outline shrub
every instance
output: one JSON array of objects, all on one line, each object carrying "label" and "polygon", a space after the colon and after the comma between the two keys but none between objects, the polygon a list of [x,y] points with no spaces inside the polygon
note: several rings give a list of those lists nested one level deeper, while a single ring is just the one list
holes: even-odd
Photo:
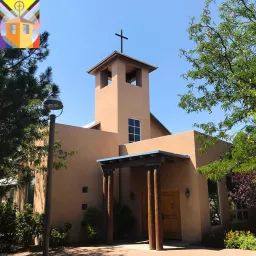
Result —
[{"label": "shrub", "polygon": [[83,224],[82,226],[84,229],[85,234],[86,242],[93,243],[97,243],[101,241],[102,239],[103,219],[103,215],[102,211],[98,208],[94,207],[90,207],[88,208],[87,208],[84,215]]},{"label": "shrub", "polygon": [[234,231],[232,230],[226,233],[224,244],[225,243],[226,248],[240,249],[247,250],[256,250],[256,237],[249,231]]},{"label": "shrub", "polygon": [[73,226],[69,223],[66,223],[64,227],[65,228],[52,228],[50,234],[50,247],[55,248],[64,245],[68,238],[68,232],[72,227]]},{"label": "shrub", "polygon": [[136,220],[132,213],[131,209],[127,206],[122,204],[119,202],[115,202],[114,205],[114,239],[134,239],[135,235]]},{"label": "shrub", "polygon": [[16,229],[16,208],[10,200],[9,200],[5,203],[0,203],[0,251],[4,252],[9,250],[11,245],[14,241]]},{"label": "shrub", "polygon": [[32,206],[30,204],[26,204],[24,208],[24,211],[20,212],[17,213],[16,222],[16,238],[17,242],[26,248],[33,243],[33,236],[35,232],[34,232],[36,228],[35,225],[35,221],[34,219]]},{"label": "shrub", "polygon": [[34,212],[33,219],[34,225],[33,236],[36,238],[41,238],[43,234],[44,225],[44,221],[43,214],[35,213]]}]

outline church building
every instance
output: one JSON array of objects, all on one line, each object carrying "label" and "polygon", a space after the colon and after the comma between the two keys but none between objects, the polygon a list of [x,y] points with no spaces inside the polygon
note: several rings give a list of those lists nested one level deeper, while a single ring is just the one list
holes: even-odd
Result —
[{"label": "church building", "polygon": [[[81,223],[87,207],[103,207],[104,215],[104,227],[106,242],[110,244],[113,242],[113,201],[117,200],[130,207],[137,221],[136,232],[138,240],[148,236],[150,249],[162,250],[164,239],[175,239],[190,243],[201,241],[203,233],[211,230],[210,214],[207,179],[196,171],[196,168],[218,159],[221,153],[227,150],[227,144],[221,141],[206,154],[200,155],[198,151],[200,145],[196,138],[199,133],[193,130],[176,134],[172,134],[151,112],[149,92],[150,88],[150,73],[156,70],[156,66],[115,51],[90,69],[88,73],[95,77],[95,118],[94,122],[83,127],[77,127],[60,124],[56,124],[56,140],[60,140],[64,149],[68,151],[75,149],[78,153],[69,158],[66,169],[53,172],[51,222],[53,226],[62,225],[67,222],[71,223],[70,241],[80,241],[82,237]],[[221,225],[225,225],[229,219],[227,190],[225,180],[218,183],[219,204],[221,220]],[[37,175],[35,180],[34,203],[34,211],[43,212],[45,179],[41,175]]]}]

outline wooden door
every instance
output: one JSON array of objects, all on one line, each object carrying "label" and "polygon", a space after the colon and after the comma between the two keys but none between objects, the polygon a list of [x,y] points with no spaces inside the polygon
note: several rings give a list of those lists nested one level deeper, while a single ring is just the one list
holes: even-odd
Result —
[{"label": "wooden door", "polygon": [[178,190],[162,190],[161,193],[162,214],[163,216],[163,227],[164,239],[181,239],[181,230],[180,211],[180,207],[179,194]]},{"label": "wooden door", "polygon": [[[179,194],[178,190],[162,190],[161,193],[161,199],[163,219],[163,231],[164,239],[181,239],[181,232],[180,211],[180,207]],[[142,202],[141,206],[142,220],[142,231],[144,238],[148,237],[148,223],[147,200],[147,193],[145,192],[143,193],[142,194]]]}]

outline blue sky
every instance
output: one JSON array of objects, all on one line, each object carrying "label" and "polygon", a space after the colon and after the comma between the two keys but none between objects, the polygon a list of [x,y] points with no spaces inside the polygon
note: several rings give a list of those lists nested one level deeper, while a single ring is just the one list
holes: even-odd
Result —
[{"label": "blue sky", "polygon": [[208,121],[218,121],[222,114],[218,109],[211,115],[206,113],[194,114],[188,114],[178,107],[179,99],[178,95],[187,92],[186,83],[180,75],[190,68],[184,58],[179,57],[179,48],[189,49],[194,46],[189,40],[187,30],[190,16],[200,17],[205,0],[186,0],[172,1],[168,0],[154,1],[140,1],[100,0],[94,1],[78,0],[72,1],[64,0],[58,1],[41,1],[41,31],[47,30],[50,34],[50,57],[40,66],[40,70],[50,65],[53,69],[54,81],[60,86],[62,99],[65,106],[63,114],[58,118],[57,122],[77,126],[82,126],[94,120],[94,77],[86,73],[89,69],[115,50],[120,51],[120,40],[114,34],[122,29],[129,40],[124,43],[124,53],[159,67],[160,68],[150,74],[150,93],[151,111],[172,133],[176,133],[193,129],[193,124]]}]

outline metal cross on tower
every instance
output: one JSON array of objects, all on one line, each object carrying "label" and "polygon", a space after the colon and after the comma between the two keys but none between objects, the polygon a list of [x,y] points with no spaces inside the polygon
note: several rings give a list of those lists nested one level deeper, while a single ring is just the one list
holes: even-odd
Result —
[{"label": "metal cross on tower", "polygon": [[119,34],[115,33],[115,35],[120,37],[121,39],[121,53],[123,53],[123,39],[129,40],[128,39],[128,38],[124,36],[123,35],[123,30],[121,30],[121,34]]}]

